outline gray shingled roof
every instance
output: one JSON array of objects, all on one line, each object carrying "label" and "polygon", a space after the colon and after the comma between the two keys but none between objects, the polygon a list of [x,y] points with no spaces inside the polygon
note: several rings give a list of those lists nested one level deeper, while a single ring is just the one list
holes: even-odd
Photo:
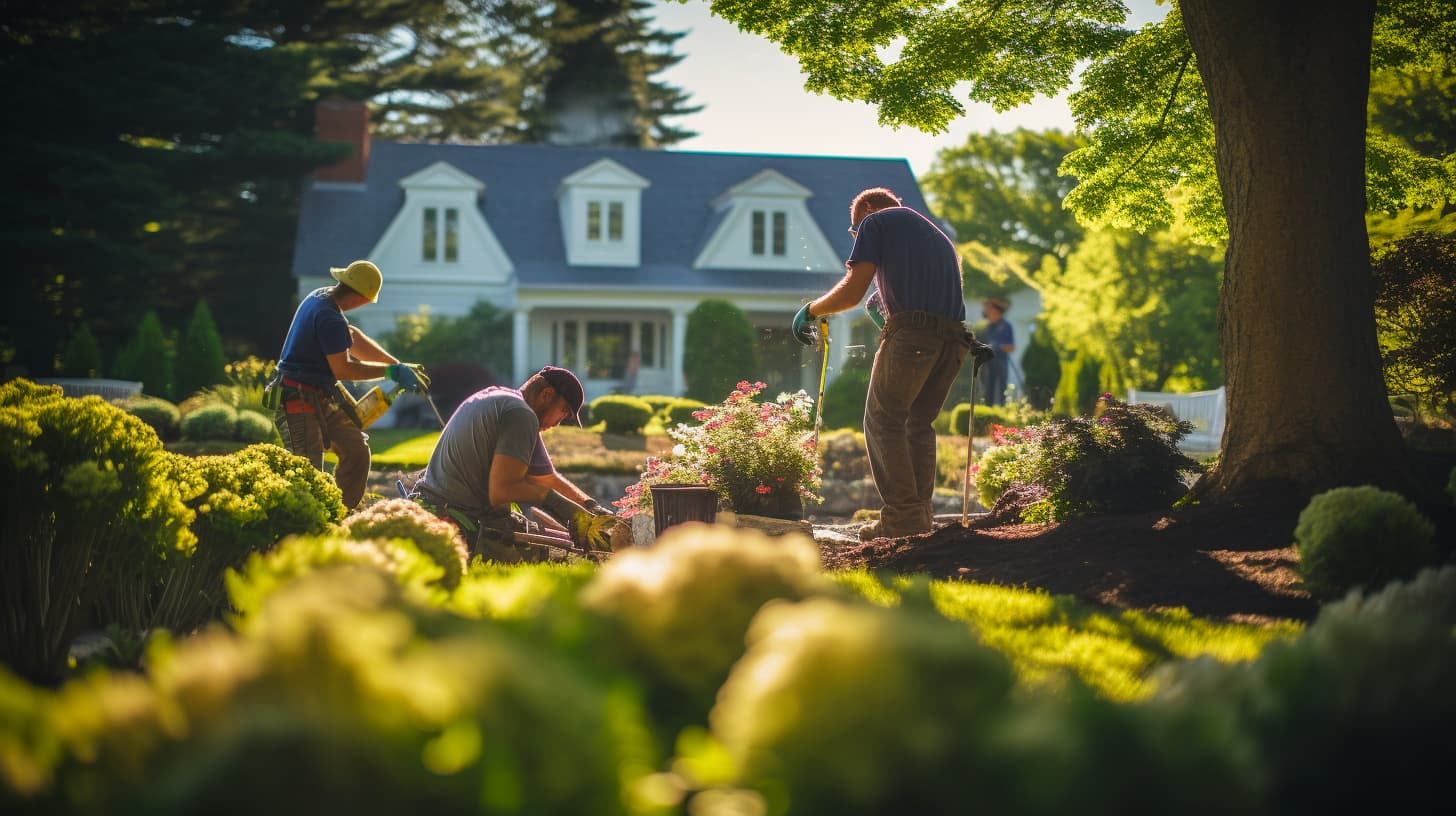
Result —
[{"label": "gray shingled roof", "polygon": [[[777,291],[822,289],[841,274],[692,269],[692,264],[721,218],[709,204],[730,187],[770,168],[814,191],[806,206],[840,256],[847,256],[853,242],[846,231],[848,203],[862,188],[886,185],[904,198],[905,204],[926,213],[926,205],[907,162],[902,159],[845,158],[555,147],[534,145],[456,145],[374,142],[371,146],[367,183],[360,189],[308,188],[302,199],[293,263],[294,275],[318,275],[349,260],[367,256],[405,200],[398,181],[441,160],[487,184],[481,211],[514,263],[520,286],[535,288],[601,288],[605,279],[615,288],[637,286],[663,290]],[[610,277],[591,267],[570,267],[566,262],[555,195],[561,179],[603,158],[609,158],[652,182],[642,193],[642,266],[635,270],[613,269]]]}]

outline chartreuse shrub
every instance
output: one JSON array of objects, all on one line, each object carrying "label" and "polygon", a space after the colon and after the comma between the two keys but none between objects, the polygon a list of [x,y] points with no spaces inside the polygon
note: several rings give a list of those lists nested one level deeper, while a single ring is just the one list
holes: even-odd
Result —
[{"label": "chartreuse shrub", "polygon": [[166,455],[155,432],[142,421],[96,397],[66,399],[59,388],[15,380],[0,386],[0,515],[5,521],[0,557],[0,660],[23,676],[38,680],[54,679],[62,674],[83,602],[122,578],[132,565],[191,550],[195,540],[188,527],[193,515],[169,474]]},{"label": "chartreuse shrub", "polygon": [[[1178,441],[1193,429],[1188,423],[1177,420],[1156,406],[1125,404],[1104,393],[1094,416],[1056,419],[1047,424],[999,431],[993,436],[993,448],[983,454],[978,473],[992,472],[990,482],[1006,490],[1019,486],[1016,509],[1023,521],[1033,522],[1056,521],[1078,516],[1146,511],[1169,507],[1187,491],[1181,475],[1199,472],[1203,467],[1179,450]],[[1000,446],[1011,446],[1016,450],[1014,458],[996,449]],[[987,498],[998,499],[982,490],[983,505]]]},{"label": "chartreuse shrub", "polygon": [[178,406],[162,398],[138,395],[117,401],[119,407],[146,423],[164,440],[174,439],[179,429],[181,417]]},{"label": "chartreuse shrub", "polygon": [[1306,589],[1318,599],[1339,598],[1352,588],[1377,589],[1390,581],[1410,578],[1435,559],[1434,526],[1405,497],[1370,486],[1336,488],[1314,497],[1300,514],[1294,533],[1295,547],[1300,556],[1300,570]]},{"label": "chartreuse shrub", "polygon": [[442,813],[620,814],[636,807],[638,781],[657,765],[638,703],[630,689],[597,679],[493,622],[449,620],[410,604],[393,581],[368,566],[334,566],[314,571],[278,589],[251,617],[245,636],[214,630],[172,646],[159,643],[150,649],[146,675],[96,673],[36,700],[46,722],[32,729],[29,745],[54,745],[49,756],[35,750],[31,804],[47,812]]},{"label": "chartreuse shrub", "polygon": [[628,550],[615,557],[581,593],[582,607],[604,620],[607,631],[600,637],[607,659],[647,678],[656,703],[655,712],[674,725],[702,721],[715,691],[743,651],[748,623],[763,604],[773,599],[799,599],[827,589],[813,545],[804,537],[769,538],[756,532],[693,525],[673,528],[650,549]]},{"label": "chartreuse shrub", "polygon": [[258,444],[229,455],[195,457],[172,456],[174,479],[181,485],[188,485],[188,506],[196,515],[191,527],[198,544],[189,554],[164,557],[161,581],[139,588],[149,603],[146,614],[136,619],[112,613],[109,620],[136,629],[159,627],[186,633],[218,617],[228,606],[224,583],[225,571],[240,567],[250,555],[266,551],[287,536],[323,533],[345,516],[337,484],[305,459],[271,444]]},{"label": "chartreuse shrub", "polygon": [[349,536],[356,539],[410,539],[421,552],[442,568],[441,585],[452,591],[458,586],[469,562],[469,550],[455,525],[438,517],[413,501],[402,499],[388,499],[356,512],[345,519],[342,526]]},{"label": "chartreuse shrub", "polygon": [[670,406],[680,398],[666,395],[640,395],[636,398],[645,402],[650,406],[653,413],[657,415],[661,415],[665,413]]},{"label": "chartreuse shrub", "polygon": [[[974,408],[977,436],[989,435],[993,424],[1005,428],[1019,428],[1045,421],[1046,417],[1044,413],[1035,410],[1027,403],[1018,401],[999,406],[977,404]],[[963,436],[968,433],[968,422],[971,412],[970,403],[960,403],[953,408],[950,415],[949,431],[954,434]]]},{"label": "chartreuse shrub", "polygon": [[334,567],[365,567],[391,579],[405,596],[416,603],[444,602],[447,592],[444,587],[445,569],[408,538],[377,538],[357,539],[341,534],[330,535],[292,537],[271,550],[252,554],[241,568],[229,571],[225,577],[228,595],[237,614],[237,626],[245,631],[253,625],[252,619],[273,595],[283,590],[296,578]]},{"label": "chartreuse shrub", "polygon": [[605,423],[606,433],[631,434],[640,433],[655,414],[650,404],[638,398],[624,395],[605,395],[592,401],[590,405],[592,420]]}]

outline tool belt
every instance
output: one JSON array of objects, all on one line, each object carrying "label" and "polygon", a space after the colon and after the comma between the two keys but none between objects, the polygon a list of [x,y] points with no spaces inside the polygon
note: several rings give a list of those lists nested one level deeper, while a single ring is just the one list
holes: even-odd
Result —
[{"label": "tool belt", "polygon": [[318,417],[323,449],[328,450],[331,446],[325,419],[327,404],[337,404],[337,396],[328,390],[275,373],[274,377],[264,386],[264,404],[275,409],[281,407],[288,414],[313,414]]}]

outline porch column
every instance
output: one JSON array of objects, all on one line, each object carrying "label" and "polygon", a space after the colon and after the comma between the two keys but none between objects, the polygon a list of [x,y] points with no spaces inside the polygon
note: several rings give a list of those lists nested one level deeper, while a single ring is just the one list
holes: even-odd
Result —
[{"label": "porch column", "polygon": [[828,380],[831,381],[839,376],[848,360],[848,347],[852,339],[851,324],[854,310],[833,315],[830,319],[830,336],[831,344]]},{"label": "porch column", "polygon": [[672,375],[672,382],[671,395],[680,396],[685,392],[685,380],[683,368],[688,313],[686,308],[681,307],[673,309],[672,340],[670,363]]},{"label": "porch column", "polygon": [[513,378],[510,385],[517,387],[522,384],[530,373],[528,369],[528,355],[530,315],[530,310],[518,307],[513,314],[513,342],[512,346],[513,360]]}]

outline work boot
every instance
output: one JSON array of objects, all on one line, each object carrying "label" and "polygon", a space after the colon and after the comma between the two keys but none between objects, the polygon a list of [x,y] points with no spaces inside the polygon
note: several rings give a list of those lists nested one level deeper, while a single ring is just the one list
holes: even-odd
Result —
[{"label": "work boot", "polygon": [[903,538],[920,535],[931,531],[927,529],[899,531],[892,530],[886,531],[881,520],[877,520],[859,529],[858,535],[861,541],[866,542],[881,538]]}]

